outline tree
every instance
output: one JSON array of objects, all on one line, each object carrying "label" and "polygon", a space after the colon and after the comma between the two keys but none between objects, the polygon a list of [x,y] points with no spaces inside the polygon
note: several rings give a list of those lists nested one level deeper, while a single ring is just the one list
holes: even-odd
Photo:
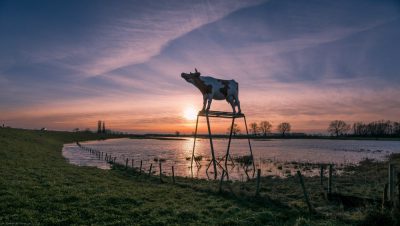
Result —
[{"label": "tree", "polygon": [[283,122],[279,124],[277,128],[277,129],[281,134],[282,132],[282,136],[286,136],[285,135],[286,132],[290,132],[291,128],[291,127],[290,123],[287,122]]},{"label": "tree", "polygon": [[262,134],[264,135],[262,136],[266,136],[268,132],[269,134],[271,131],[272,126],[270,122],[268,121],[262,121],[261,123],[260,121],[260,125],[259,129],[260,129]]},{"label": "tree", "polygon": [[103,122],[102,129],[102,133],[106,134],[104,133],[106,133],[105,122],[104,120]]},{"label": "tree", "polygon": [[102,122],[99,120],[98,122],[98,126],[97,133],[101,133],[102,130],[101,129]]},{"label": "tree", "polygon": [[338,137],[340,135],[342,135],[350,130],[350,125],[349,125],[345,122],[341,120],[335,120],[331,122],[330,123],[328,129],[327,129],[330,134],[331,132],[331,135],[336,135]]},{"label": "tree", "polygon": [[259,128],[256,122],[254,122],[250,124],[250,130],[254,136],[257,136],[259,131]]},{"label": "tree", "polygon": [[178,138],[180,136],[180,132],[179,131],[175,131],[175,134]]},{"label": "tree", "polygon": [[[239,126],[235,123],[233,125],[232,132],[233,136],[235,136],[241,132],[239,131],[241,131]],[[231,128],[232,127],[229,127],[227,129],[229,135]]]}]

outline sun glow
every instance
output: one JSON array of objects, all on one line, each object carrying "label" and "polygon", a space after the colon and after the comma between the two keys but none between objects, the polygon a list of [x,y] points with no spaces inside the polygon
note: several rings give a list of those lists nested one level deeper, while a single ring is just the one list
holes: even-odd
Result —
[{"label": "sun glow", "polygon": [[195,120],[197,117],[197,112],[194,107],[188,107],[184,110],[183,115],[183,117],[187,120]]}]

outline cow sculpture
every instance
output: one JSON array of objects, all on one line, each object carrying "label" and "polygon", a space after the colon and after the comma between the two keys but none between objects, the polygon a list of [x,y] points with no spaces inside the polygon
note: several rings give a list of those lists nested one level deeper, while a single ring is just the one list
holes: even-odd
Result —
[{"label": "cow sculpture", "polygon": [[185,73],[181,73],[181,77],[198,88],[201,92],[203,96],[203,106],[202,111],[210,110],[211,103],[213,99],[218,100],[226,100],[232,107],[233,111],[236,115],[235,107],[238,106],[238,113],[242,113],[241,112],[240,104],[238,96],[238,83],[234,80],[226,80],[218,79],[208,76],[201,76],[200,71],[199,73],[195,67],[195,72]]}]

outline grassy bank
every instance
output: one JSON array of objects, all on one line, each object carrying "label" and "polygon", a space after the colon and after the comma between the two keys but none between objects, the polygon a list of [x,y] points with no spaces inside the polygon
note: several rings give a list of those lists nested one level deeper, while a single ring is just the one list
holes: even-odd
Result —
[{"label": "grassy bank", "polygon": [[[169,178],[165,178],[166,183],[161,183],[156,179],[117,167],[112,170],[104,170],[88,167],[80,167],[68,164],[61,154],[62,145],[69,142],[107,138],[96,134],[23,130],[6,128],[0,128],[0,224],[60,224],[161,225],[169,224],[176,225],[296,225],[353,225],[362,222],[370,209],[376,209],[375,203],[347,209],[341,204],[326,201],[321,194],[318,178],[306,178],[305,183],[310,192],[310,197],[318,213],[314,215],[309,215],[302,197],[302,191],[296,177],[285,179],[262,178],[261,196],[254,199],[255,183],[225,183],[222,195],[218,191],[218,182],[178,178],[175,185],[169,182]],[[342,190],[348,194],[357,194],[370,197],[380,197],[383,188],[381,183],[386,177],[385,163],[366,163],[367,164],[377,164],[374,169],[370,167],[349,169],[349,173],[335,180],[336,190]],[[360,176],[353,172],[365,172],[365,177]],[[378,173],[367,174],[373,170]]]}]

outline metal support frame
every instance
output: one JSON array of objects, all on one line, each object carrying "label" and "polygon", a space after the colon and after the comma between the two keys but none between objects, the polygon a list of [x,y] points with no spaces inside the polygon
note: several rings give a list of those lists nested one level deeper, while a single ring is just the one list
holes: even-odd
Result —
[{"label": "metal support frame", "polygon": [[[208,170],[213,162],[214,174],[214,179],[217,179],[217,166],[221,168],[225,172],[228,179],[229,179],[229,175],[227,167],[228,167],[228,160],[230,160],[234,166],[234,162],[230,154],[230,148],[233,130],[234,123],[236,118],[243,118],[244,120],[246,131],[248,142],[253,169],[253,178],[255,174],[255,166],[252,149],[248,131],[248,129],[245,115],[243,113],[239,113],[235,114],[231,112],[213,111],[200,111],[197,116],[193,147],[192,152],[191,162],[191,166],[192,178],[193,176],[193,161],[195,161],[198,168],[201,164],[196,160],[195,155],[195,148],[197,136],[198,128],[199,116],[206,117],[208,132],[208,137],[209,137],[212,159],[208,165],[206,172],[208,176]],[[228,144],[225,156],[219,161],[216,161],[212,137],[210,122],[209,117],[226,118],[232,118],[232,122],[231,124],[229,137]],[[224,164],[225,168],[219,163],[223,160],[225,160]],[[248,177],[247,170],[248,172],[248,165],[246,165],[245,172]]]}]

